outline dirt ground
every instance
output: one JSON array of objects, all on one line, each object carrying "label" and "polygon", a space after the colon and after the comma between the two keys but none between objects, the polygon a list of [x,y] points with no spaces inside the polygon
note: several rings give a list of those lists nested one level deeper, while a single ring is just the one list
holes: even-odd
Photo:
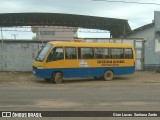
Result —
[{"label": "dirt ground", "polygon": [[32,72],[0,72],[0,86],[20,86],[41,87],[55,87],[59,86],[68,87],[72,86],[79,87],[100,87],[104,86],[121,85],[137,85],[152,84],[150,85],[156,84],[160,84],[160,73],[152,72],[141,71],[137,71],[134,73],[136,74],[117,77],[116,77],[111,81],[106,81],[95,79],[70,79],[64,80],[62,84],[54,84],[52,81],[48,82],[42,79],[38,78],[37,78],[34,76],[33,76]]}]

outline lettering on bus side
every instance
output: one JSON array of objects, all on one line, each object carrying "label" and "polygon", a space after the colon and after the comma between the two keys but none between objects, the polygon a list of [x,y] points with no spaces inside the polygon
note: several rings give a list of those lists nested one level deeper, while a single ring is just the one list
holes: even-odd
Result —
[{"label": "lettering on bus side", "polygon": [[119,64],[101,64],[101,66],[119,66]]},{"label": "lettering on bus side", "polygon": [[100,66],[118,66],[122,63],[126,63],[125,62],[124,60],[97,60],[97,63],[100,64],[102,65]]}]

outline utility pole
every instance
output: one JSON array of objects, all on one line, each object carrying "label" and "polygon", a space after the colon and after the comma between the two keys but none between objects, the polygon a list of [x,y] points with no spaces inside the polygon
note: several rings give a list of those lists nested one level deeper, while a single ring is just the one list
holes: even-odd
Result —
[{"label": "utility pole", "polygon": [[3,67],[4,69],[4,65],[3,62],[4,64],[3,53],[3,47],[4,49],[3,44],[3,35],[2,26],[1,29],[1,63],[2,61],[1,66],[2,64],[1,68],[2,72],[4,70]]},{"label": "utility pole", "polygon": [[12,34],[10,35],[14,37],[14,40],[16,40],[16,36],[18,36],[18,34]]},{"label": "utility pole", "polygon": [[1,38],[3,44],[3,37],[2,26],[1,28]]},{"label": "utility pole", "polygon": [[3,49],[3,35],[2,26],[1,29],[1,45],[2,43],[1,47],[2,45],[2,51]]}]

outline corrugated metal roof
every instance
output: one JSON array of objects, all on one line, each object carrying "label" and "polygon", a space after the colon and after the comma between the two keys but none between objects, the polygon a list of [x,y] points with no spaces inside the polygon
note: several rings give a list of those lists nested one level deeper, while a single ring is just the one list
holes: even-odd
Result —
[{"label": "corrugated metal roof", "polygon": [[139,32],[137,31],[143,30],[154,25],[154,23],[151,23],[144,25],[140,27],[133,30],[132,33]]},{"label": "corrugated metal roof", "polygon": [[113,38],[117,38],[125,33],[127,33],[131,32],[131,29],[129,25],[127,20],[122,19],[118,19],[101,17],[92,16],[80,15],[69,14],[51,13],[3,13],[5,14],[0,14],[0,25],[1,27],[16,26],[42,26],[46,25],[51,26],[62,26],[79,27],[92,29],[109,30]]}]

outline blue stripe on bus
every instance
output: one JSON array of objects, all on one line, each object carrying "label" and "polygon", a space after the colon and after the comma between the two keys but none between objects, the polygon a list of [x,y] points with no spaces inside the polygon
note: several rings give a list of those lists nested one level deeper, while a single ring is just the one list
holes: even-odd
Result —
[{"label": "blue stripe on bus", "polygon": [[79,78],[90,77],[98,77],[103,76],[104,72],[107,70],[111,70],[113,71],[115,76],[120,75],[122,75],[133,74],[135,70],[135,66],[131,66],[127,67],[116,67],[108,68],[110,67],[104,68],[105,67],[99,68],[61,68],[45,69],[38,69],[36,68],[33,70],[36,77],[43,78],[51,78],[53,74],[53,73],[58,72],[62,72],[64,76],[64,78],[81,77]]}]

